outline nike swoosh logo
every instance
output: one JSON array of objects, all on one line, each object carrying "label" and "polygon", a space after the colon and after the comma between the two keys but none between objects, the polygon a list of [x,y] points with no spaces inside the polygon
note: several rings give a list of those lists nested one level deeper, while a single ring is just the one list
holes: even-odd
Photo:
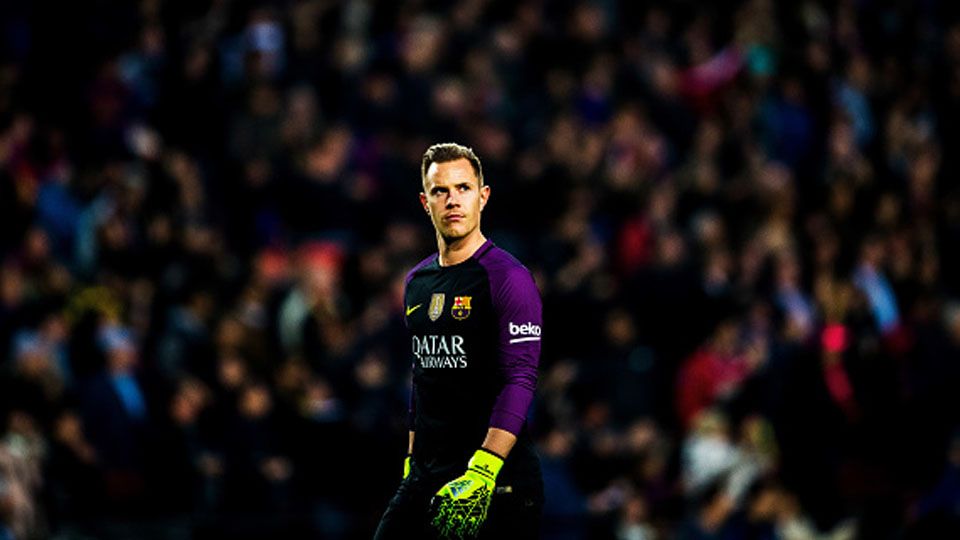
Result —
[{"label": "nike swoosh logo", "polygon": [[406,307],[406,316],[408,316],[422,306],[422,303],[410,307]]}]

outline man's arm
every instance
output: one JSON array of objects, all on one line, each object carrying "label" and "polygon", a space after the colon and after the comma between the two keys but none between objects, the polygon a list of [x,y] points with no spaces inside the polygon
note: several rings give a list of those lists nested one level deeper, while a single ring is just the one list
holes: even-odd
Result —
[{"label": "man's arm", "polygon": [[483,447],[505,458],[513,447],[523,427],[535,391],[539,361],[542,318],[542,304],[537,287],[531,275],[524,267],[512,268],[493,291],[494,301],[498,314],[498,363],[503,383],[491,414],[488,432]]},{"label": "man's arm", "polygon": [[415,384],[412,384],[408,412],[408,451],[404,461],[403,479],[406,479],[409,475],[411,471],[411,460],[413,452],[415,435],[414,427],[415,425]]},{"label": "man's arm", "polygon": [[[515,444],[517,440],[517,436],[510,432],[499,428],[490,427],[481,447],[503,458],[507,457]],[[411,432],[411,446],[412,444],[413,432]]]},{"label": "man's arm", "polygon": [[413,430],[409,431],[408,446],[408,452],[404,460],[403,478],[406,479],[409,475],[411,471],[411,459],[413,450],[414,432]]}]

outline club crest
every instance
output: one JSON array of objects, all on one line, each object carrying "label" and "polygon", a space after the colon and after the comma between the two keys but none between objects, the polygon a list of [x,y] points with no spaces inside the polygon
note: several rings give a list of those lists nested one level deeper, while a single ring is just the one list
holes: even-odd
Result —
[{"label": "club crest", "polygon": [[454,298],[451,314],[454,319],[461,320],[466,319],[469,315],[471,311],[471,296],[458,296]]},{"label": "club crest", "polygon": [[445,293],[432,293],[428,314],[430,321],[436,321],[441,316],[445,301]]}]

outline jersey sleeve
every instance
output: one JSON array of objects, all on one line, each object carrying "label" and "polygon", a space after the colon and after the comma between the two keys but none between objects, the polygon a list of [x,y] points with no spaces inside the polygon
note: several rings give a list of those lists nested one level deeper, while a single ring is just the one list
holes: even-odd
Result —
[{"label": "jersey sleeve", "polygon": [[[407,414],[407,425],[409,431],[415,431],[416,402],[415,399],[416,391],[416,387],[415,383],[411,382]],[[418,264],[415,268],[408,272],[404,279],[403,302],[400,309],[404,309],[407,302],[407,295],[410,284],[419,266]],[[409,331],[410,327],[408,317],[404,316],[403,320],[405,328]],[[411,370],[413,369],[415,360],[411,357]]]},{"label": "jersey sleeve", "polygon": [[407,420],[408,431],[415,431],[416,403],[416,386],[414,382],[411,385],[408,404]]},{"label": "jersey sleeve", "polygon": [[495,402],[490,421],[490,426],[502,429],[517,435],[521,431],[535,391],[541,346],[542,302],[534,280],[527,269],[521,266],[509,270],[501,281],[492,288],[493,302],[497,313],[498,339],[498,362],[504,384]]},{"label": "jersey sleeve", "polygon": [[[404,306],[407,302],[407,295],[411,283],[418,271],[430,264],[435,256],[431,255],[421,261],[405,275],[403,292]],[[416,385],[412,382],[410,390],[410,395],[408,404],[407,419],[408,428],[411,432],[415,429],[416,405]],[[404,325],[409,331],[410,325],[407,317],[404,317]],[[413,364],[416,360],[411,357],[411,369],[413,369]]]}]

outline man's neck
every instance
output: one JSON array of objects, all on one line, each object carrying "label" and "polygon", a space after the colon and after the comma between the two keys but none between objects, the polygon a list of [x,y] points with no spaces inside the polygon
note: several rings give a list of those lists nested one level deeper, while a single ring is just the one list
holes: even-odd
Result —
[{"label": "man's neck", "polygon": [[463,262],[469,258],[485,243],[486,239],[480,231],[478,229],[466,237],[449,242],[439,235],[437,236],[439,257],[440,266],[451,266]]}]

